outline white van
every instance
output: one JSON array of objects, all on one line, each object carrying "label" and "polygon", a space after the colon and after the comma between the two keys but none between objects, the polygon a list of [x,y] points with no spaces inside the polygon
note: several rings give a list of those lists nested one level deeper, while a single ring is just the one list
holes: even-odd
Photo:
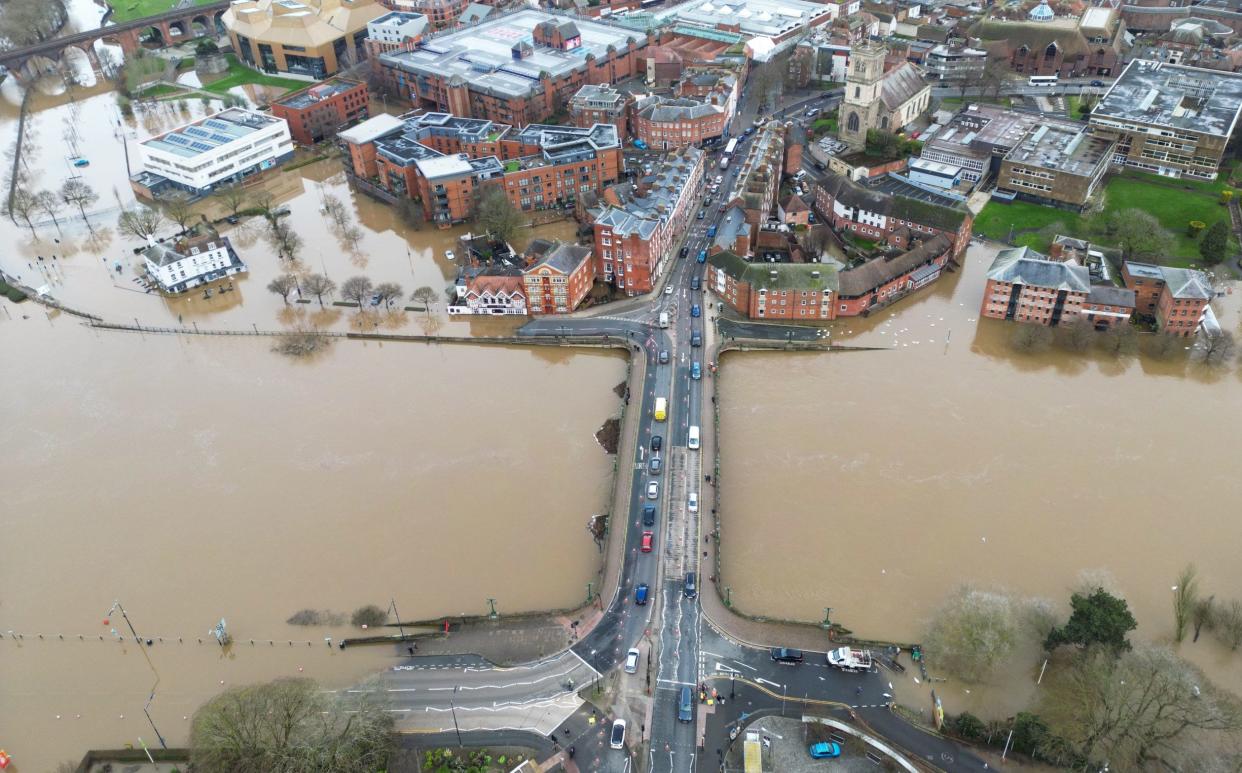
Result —
[{"label": "white van", "polygon": [[689,427],[688,442],[688,448],[692,450],[696,450],[700,448],[700,429],[698,425],[693,425]]},{"label": "white van", "polygon": [[659,328],[668,328],[670,325],[669,313],[665,312],[661,312],[659,315]]}]

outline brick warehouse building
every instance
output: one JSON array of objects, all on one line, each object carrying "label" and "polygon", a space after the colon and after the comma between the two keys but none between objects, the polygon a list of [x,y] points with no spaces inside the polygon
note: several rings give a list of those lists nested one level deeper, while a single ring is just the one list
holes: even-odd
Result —
[{"label": "brick warehouse building", "polygon": [[377,116],[339,135],[349,150],[349,172],[356,178],[396,196],[420,200],[426,219],[444,228],[469,217],[476,188],[484,183],[498,185],[517,207],[525,211],[575,206],[584,193],[597,192],[620,178],[623,165],[621,142],[615,126],[600,123],[589,128],[531,125],[519,130],[485,120],[464,118],[441,113],[427,113],[403,121],[388,115]]},{"label": "brick warehouse building", "polygon": [[572,97],[585,85],[614,83],[635,76],[639,63],[637,53],[647,45],[646,35],[597,22],[569,19],[550,13],[527,8],[492,17],[478,24],[421,41],[415,49],[380,56],[383,79],[393,91],[406,97],[416,108],[516,125],[542,122],[565,111]]},{"label": "brick warehouse building", "polygon": [[311,145],[326,138],[335,137],[339,130],[368,117],[369,96],[366,84],[362,82],[338,77],[280,97],[270,103],[271,113],[288,121],[291,137],[301,145]]},{"label": "brick warehouse building", "polygon": [[527,259],[533,262],[524,270],[523,277],[525,295],[530,313],[538,315],[571,312],[580,304],[592,287],[595,275],[591,247],[566,244],[559,244],[536,238],[527,249]]},{"label": "brick warehouse building", "polygon": [[860,185],[840,175],[827,172],[816,187],[814,206],[819,216],[835,230],[882,242],[895,249],[909,249],[912,239],[925,239],[942,234],[950,241],[952,258],[957,259],[966,251],[972,230],[973,218],[969,211],[951,198],[938,196],[888,178],[885,191]]},{"label": "brick warehouse building", "polygon": [[1084,318],[1098,330],[1113,329],[1129,321],[1135,310],[1135,294],[1133,290],[1108,285],[1092,285],[1089,269],[1072,261],[1054,260],[1026,247],[1000,250],[989,269],[980,312],[981,316],[1049,326],[1073,324]]}]

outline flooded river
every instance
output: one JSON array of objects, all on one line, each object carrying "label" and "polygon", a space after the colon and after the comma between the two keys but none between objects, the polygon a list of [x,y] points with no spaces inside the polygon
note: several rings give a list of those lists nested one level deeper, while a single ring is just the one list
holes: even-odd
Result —
[{"label": "flooded river", "polygon": [[[740,610],[777,617],[822,621],[825,606],[839,622],[864,637],[917,642],[933,612],[952,588],[963,581],[1051,599],[1064,609],[1082,571],[1110,573],[1139,620],[1138,637],[1166,641],[1172,632],[1171,587],[1187,562],[1197,563],[1205,590],[1227,598],[1242,598],[1242,522],[1236,516],[1242,483],[1235,470],[1233,440],[1242,435],[1242,382],[1235,368],[1212,373],[1197,365],[1065,354],[1018,355],[1008,349],[1006,323],[977,319],[990,250],[973,246],[964,271],[941,280],[933,289],[869,319],[838,322],[831,335],[844,342],[889,346],[889,351],[830,354],[729,354],[722,372],[723,580]],[[1181,650],[1220,683],[1242,693],[1242,655],[1221,652],[1204,640]],[[992,692],[982,709],[1005,710],[1020,702],[1022,690]],[[1238,326],[1237,294],[1215,304],[1227,330]],[[955,690],[951,711],[973,700]]]}]

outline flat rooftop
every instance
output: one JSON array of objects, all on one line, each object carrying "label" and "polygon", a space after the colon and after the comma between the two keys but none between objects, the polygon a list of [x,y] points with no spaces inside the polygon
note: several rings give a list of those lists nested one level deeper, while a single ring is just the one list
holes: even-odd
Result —
[{"label": "flat rooftop", "polygon": [[[642,34],[595,21],[565,17],[533,9],[522,10],[486,20],[472,27],[436,36],[423,42],[415,50],[386,53],[379,57],[384,64],[424,76],[449,78],[460,76],[472,89],[503,97],[521,97],[540,86],[540,73],[545,71],[555,80],[585,66],[588,53],[601,62],[610,56],[608,48],[611,44],[619,53],[646,38]],[[569,51],[534,45],[533,30],[545,20],[558,24],[572,21],[581,35],[581,45]],[[514,59],[513,48],[522,43],[532,46],[531,50],[523,59]]]},{"label": "flat rooftop", "polygon": [[1093,111],[1091,119],[1118,119],[1224,137],[1230,136],[1242,106],[1242,74],[1161,63],[1148,60],[1133,60],[1126,68]]},{"label": "flat rooftop", "polygon": [[1039,115],[1012,110],[985,104],[971,104],[956,113],[946,125],[925,143],[925,147],[952,153],[980,154],[991,153],[994,148],[1009,149],[1019,143],[1032,127],[1043,120]]},{"label": "flat rooftop", "polygon": [[745,36],[765,36],[777,39],[799,29],[808,27],[812,22],[829,16],[831,12],[824,4],[795,0],[691,0],[656,13],[662,20],[679,22],[706,30],[716,30],[719,26],[729,27],[736,25]]},{"label": "flat rooftop", "polygon": [[866,189],[915,200],[954,210],[960,209],[961,205],[960,199],[939,194],[908,182],[894,175],[883,175],[876,180],[867,184]]},{"label": "flat rooftop", "polygon": [[1111,153],[1114,142],[1087,133],[1086,126],[1045,123],[1030,131],[1025,138],[1006,155],[1005,160],[1079,176],[1090,176],[1097,170],[1101,162],[1107,160]]},{"label": "flat rooftop", "polygon": [[276,123],[284,123],[282,119],[265,114],[239,108],[230,108],[221,112],[143,142],[143,147],[159,150],[190,158],[242,139],[252,133]]},{"label": "flat rooftop", "polygon": [[275,103],[294,109],[303,109],[326,99],[362,85],[360,81],[343,78],[333,78],[277,99]]}]

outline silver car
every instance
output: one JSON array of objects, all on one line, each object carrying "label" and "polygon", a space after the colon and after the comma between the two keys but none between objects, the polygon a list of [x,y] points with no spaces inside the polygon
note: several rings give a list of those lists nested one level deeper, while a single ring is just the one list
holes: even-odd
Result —
[{"label": "silver car", "polygon": [[657,481],[649,481],[647,488],[647,498],[650,500],[654,500],[658,499],[659,493],[659,485]]},{"label": "silver car", "polygon": [[629,674],[633,674],[637,672],[640,655],[640,650],[632,648],[628,650],[624,665],[624,671]]}]

